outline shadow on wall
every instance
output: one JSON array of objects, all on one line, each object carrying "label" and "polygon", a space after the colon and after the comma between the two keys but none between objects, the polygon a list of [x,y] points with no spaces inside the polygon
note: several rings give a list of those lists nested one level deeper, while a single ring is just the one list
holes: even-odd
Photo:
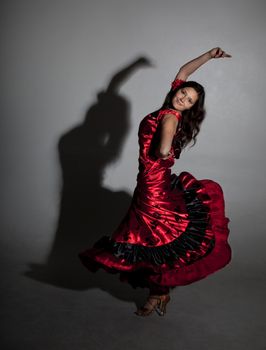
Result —
[{"label": "shadow on wall", "polygon": [[123,144],[128,133],[130,124],[129,119],[129,102],[123,97],[119,95],[119,87],[136,69],[151,65],[146,58],[141,57],[114,75],[105,91],[100,92],[97,97],[97,102],[89,108],[86,114],[84,123],[65,133],[59,140],[58,148],[63,181],[58,223],[52,248],[44,264],[28,263],[29,269],[24,275],[41,282],[68,289],[81,290],[97,287],[114,294],[119,294],[123,295],[118,277],[99,271],[95,274],[88,271],[81,263],[78,257],[80,251],[90,246],[103,235],[112,233],[126,213],[131,202],[131,196],[123,191],[114,192],[102,186],[104,170],[106,166],[119,158]]}]

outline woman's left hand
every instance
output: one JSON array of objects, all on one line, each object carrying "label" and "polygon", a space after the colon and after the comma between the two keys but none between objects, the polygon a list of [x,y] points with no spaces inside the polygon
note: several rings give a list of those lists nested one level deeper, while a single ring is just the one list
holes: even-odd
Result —
[{"label": "woman's left hand", "polygon": [[211,58],[218,58],[233,57],[229,54],[228,54],[219,47],[218,47],[211,49],[209,52]]}]

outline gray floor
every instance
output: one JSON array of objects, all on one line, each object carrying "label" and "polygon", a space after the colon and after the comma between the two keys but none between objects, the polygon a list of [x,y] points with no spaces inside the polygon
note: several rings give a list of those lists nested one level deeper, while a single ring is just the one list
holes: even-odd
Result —
[{"label": "gray floor", "polygon": [[[164,318],[155,314],[146,318],[137,317],[134,313],[137,305],[141,304],[147,294],[147,290],[133,289],[126,284],[119,281],[117,275],[109,275],[102,270],[93,275],[75,261],[80,274],[76,279],[86,281],[85,285],[74,288],[76,269],[64,275],[54,269],[41,273],[42,269],[35,266],[35,275],[27,271],[30,254],[26,256],[23,248],[10,245],[4,249],[2,268],[2,306],[1,311],[4,321],[1,327],[3,349],[13,350],[22,349],[46,350],[91,349],[140,349],[202,349],[220,350],[224,349],[241,350],[246,349],[259,350],[266,349],[265,298],[266,281],[264,268],[259,257],[264,248],[257,247],[258,259],[251,245],[252,238],[241,249],[240,236],[235,234],[230,241],[233,251],[233,258],[230,265],[205,279],[188,286],[179,287],[172,292],[172,298]],[[231,222],[231,231],[235,232],[238,226],[237,222]]]}]

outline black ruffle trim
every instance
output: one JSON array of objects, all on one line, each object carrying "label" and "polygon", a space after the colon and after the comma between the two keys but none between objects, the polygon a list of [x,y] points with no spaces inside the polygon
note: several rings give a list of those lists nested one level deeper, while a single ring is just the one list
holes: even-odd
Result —
[{"label": "black ruffle trim", "polygon": [[[156,265],[160,265],[166,263],[170,265],[181,259],[182,261],[186,260],[187,251],[191,253],[189,260],[185,263],[187,265],[202,257],[197,252],[205,238],[205,234],[208,223],[209,209],[198,197],[196,191],[201,185],[196,184],[190,188],[184,190],[182,185],[178,178],[179,177],[172,173],[171,184],[171,189],[178,188],[183,191],[185,202],[187,207],[189,223],[184,233],[172,242],[158,247],[149,247],[141,245],[119,242],[114,241],[110,238],[104,237],[94,246],[102,247],[103,245],[111,251],[113,255],[121,259],[125,259],[130,264],[132,264],[143,261],[147,261]],[[212,238],[209,242],[208,240],[209,246],[207,252],[203,255],[205,256],[213,249],[215,242],[215,238]],[[178,214],[176,218],[178,221]]]}]

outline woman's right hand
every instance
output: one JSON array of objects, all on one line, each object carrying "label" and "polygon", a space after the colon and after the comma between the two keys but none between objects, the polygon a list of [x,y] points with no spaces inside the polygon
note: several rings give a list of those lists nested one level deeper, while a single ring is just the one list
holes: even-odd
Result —
[{"label": "woman's right hand", "polygon": [[210,57],[213,58],[218,58],[233,57],[229,54],[228,54],[219,47],[218,47],[211,49],[209,52]]}]

